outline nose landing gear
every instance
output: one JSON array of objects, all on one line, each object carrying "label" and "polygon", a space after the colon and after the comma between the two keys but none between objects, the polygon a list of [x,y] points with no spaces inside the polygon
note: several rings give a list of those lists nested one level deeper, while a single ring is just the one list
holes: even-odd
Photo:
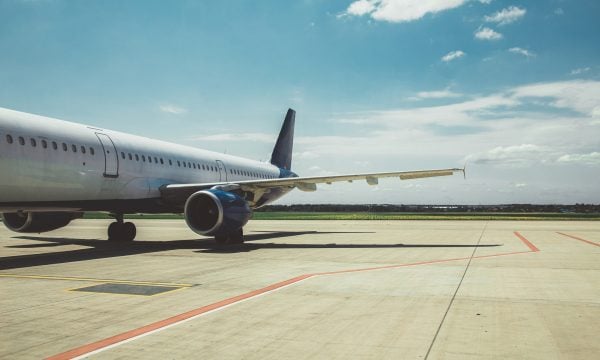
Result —
[{"label": "nose landing gear", "polygon": [[116,221],[110,224],[108,228],[108,240],[111,241],[128,242],[133,241],[136,235],[136,227],[133,223],[129,222],[124,222],[123,214],[114,214],[115,219]]}]

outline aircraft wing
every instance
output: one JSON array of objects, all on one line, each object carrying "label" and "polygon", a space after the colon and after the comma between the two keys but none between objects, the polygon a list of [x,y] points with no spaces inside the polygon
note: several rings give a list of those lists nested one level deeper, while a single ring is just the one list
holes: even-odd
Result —
[{"label": "aircraft wing", "polygon": [[195,192],[212,188],[219,188],[226,191],[253,193],[250,203],[257,203],[260,198],[265,193],[274,188],[297,188],[302,191],[317,191],[316,184],[330,184],[334,182],[364,180],[370,185],[377,185],[379,178],[397,177],[401,180],[405,180],[453,175],[457,172],[464,172],[464,169],[454,168],[446,169],[411,171],[385,172],[341,175],[306,177],[296,177],[272,179],[264,179],[191,184],[175,184],[163,185],[160,189],[161,195],[163,199],[169,202],[183,204],[188,197]]}]

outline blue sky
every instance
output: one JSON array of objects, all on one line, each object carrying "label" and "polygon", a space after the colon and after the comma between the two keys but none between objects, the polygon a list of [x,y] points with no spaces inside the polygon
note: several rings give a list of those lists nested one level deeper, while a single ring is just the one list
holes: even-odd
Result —
[{"label": "blue sky", "polygon": [[551,203],[600,202],[600,41],[600,1],[403,0],[205,1],[110,1],[0,0],[0,107],[30,112],[263,160],[267,159],[287,107],[297,109],[294,169],[302,175],[450,167],[468,165],[468,180],[458,177],[407,182],[383,181],[376,188],[361,184],[324,186],[313,194],[294,192],[283,203],[321,202],[360,203]]}]

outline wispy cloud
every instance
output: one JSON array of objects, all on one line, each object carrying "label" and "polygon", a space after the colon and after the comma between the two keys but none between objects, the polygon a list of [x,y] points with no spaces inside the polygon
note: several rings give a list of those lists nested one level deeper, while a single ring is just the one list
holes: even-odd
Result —
[{"label": "wispy cloud", "polygon": [[570,75],[579,75],[587,72],[591,70],[591,68],[589,67],[582,67],[584,68],[579,68],[573,69],[570,73]]},{"label": "wispy cloud", "polygon": [[593,152],[586,154],[566,154],[558,158],[557,161],[561,163],[571,163],[589,165],[596,165],[600,164],[600,152]]},{"label": "wispy cloud", "polygon": [[427,99],[435,99],[454,98],[462,96],[462,94],[453,92],[446,88],[447,89],[432,91],[425,91],[419,92],[414,96],[407,98],[407,100],[416,101]]},{"label": "wispy cloud", "polygon": [[412,21],[420,19],[428,14],[433,14],[459,7],[467,3],[467,0],[372,0],[358,0],[351,3],[347,9],[337,17],[369,15],[372,18],[379,21],[395,22],[395,23]]},{"label": "wispy cloud", "polygon": [[496,23],[499,25],[504,25],[509,24],[518,20],[523,17],[526,13],[526,9],[513,6],[509,7],[501,10],[491,15],[483,17],[486,22],[491,22]]},{"label": "wispy cloud", "polygon": [[483,40],[490,40],[490,41],[502,39],[503,37],[502,33],[497,32],[492,29],[487,27],[482,27],[484,28],[479,28],[475,33],[474,35],[476,39]]},{"label": "wispy cloud", "polygon": [[486,164],[516,167],[530,166],[536,163],[540,163],[545,162],[552,158],[555,152],[552,149],[532,144],[520,144],[522,145],[504,146],[499,146],[486,151],[469,155],[465,158],[465,162],[477,164]]},{"label": "wispy cloud", "polygon": [[564,14],[564,10],[561,8],[557,8],[554,10],[554,14],[556,15],[560,15],[559,16]]},{"label": "wispy cloud", "polygon": [[160,111],[164,112],[169,114],[180,115],[187,113],[187,109],[186,109],[182,107],[171,104],[164,104],[159,106]]},{"label": "wispy cloud", "polygon": [[452,51],[442,57],[441,60],[445,62],[449,62],[456,59],[460,58],[466,55],[467,54],[460,50],[455,50],[457,51]]},{"label": "wispy cloud", "polygon": [[536,55],[536,54],[528,50],[518,47],[514,47],[507,50],[510,52],[516,54],[522,55],[528,58],[535,57]]}]

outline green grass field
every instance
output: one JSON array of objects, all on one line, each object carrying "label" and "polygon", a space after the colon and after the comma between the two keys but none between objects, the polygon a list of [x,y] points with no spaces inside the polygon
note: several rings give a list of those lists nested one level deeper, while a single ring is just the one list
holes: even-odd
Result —
[{"label": "green grass field", "polygon": [[[595,221],[600,220],[600,214],[555,213],[369,213],[365,212],[353,213],[327,212],[255,212],[252,220],[487,220],[554,220],[584,220]],[[150,214],[148,215],[129,215],[125,217],[128,219],[183,219],[183,215],[171,214]],[[106,219],[110,217],[106,214],[98,213],[86,213],[84,218],[89,219]]]}]

